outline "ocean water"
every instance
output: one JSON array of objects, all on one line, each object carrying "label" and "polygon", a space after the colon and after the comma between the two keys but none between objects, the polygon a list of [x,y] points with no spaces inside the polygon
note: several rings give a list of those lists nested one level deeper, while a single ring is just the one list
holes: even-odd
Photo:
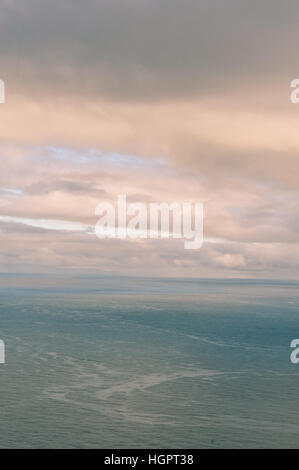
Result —
[{"label": "ocean water", "polygon": [[299,366],[290,362],[290,341],[299,336],[299,284],[295,282],[240,280],[196,280],[96,278],[0,275],[0,337],[6,343],[6,365],[0,365],[0,448],[286,448],[299,447]]}]

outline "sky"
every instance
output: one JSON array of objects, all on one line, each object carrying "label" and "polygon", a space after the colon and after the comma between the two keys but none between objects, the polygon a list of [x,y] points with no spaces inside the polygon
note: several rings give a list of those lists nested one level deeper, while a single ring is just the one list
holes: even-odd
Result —
[{"label": "sky", "polygon": [[[0,77],[6,84],[6,104],[0,104],[0,272],[22,273],[43,272],[66,272],[183,277],[227,277],[299,279],[298,199],[299,147],[299,106],[290,102],[290,82],[299,76],[298,52],[299,36],[299,4],[297,0],[144,0],[16,0],[0,0]],[[98,221],[94,211],[99,202],[116,201],[118,194],[126,194],[130,202],[203,202],[205,243],[200,250],[185,250],[181,240],[99,240],[89,230]]]}]

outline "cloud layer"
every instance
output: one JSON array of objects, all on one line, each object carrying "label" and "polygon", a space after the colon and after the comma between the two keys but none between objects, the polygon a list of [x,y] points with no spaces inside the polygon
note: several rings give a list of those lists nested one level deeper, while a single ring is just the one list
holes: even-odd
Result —
[{"label": "cloud layer", "polygon": [[[299,108],[290,103],[290,83],[299,73],[296,61],[299,6],[297,1],[282,2],[277,0],[247,1],[144,0],[52,1],[30,0],[26,1],[0,0],[0,37],[1,77],[6,83],[6,105],[0,105],[0,211],[1,271],[75,270],[183,276],[298,277],[299,257],[298,228]],[[91,236],[87,228],[96,224],[95,207],[100,201],[115,201],[118,194],[127,194],[129,201],[144,202],[200,201],[205,203],[205,245],[200,251],[188,253],[178,241],[101,241]]]}]

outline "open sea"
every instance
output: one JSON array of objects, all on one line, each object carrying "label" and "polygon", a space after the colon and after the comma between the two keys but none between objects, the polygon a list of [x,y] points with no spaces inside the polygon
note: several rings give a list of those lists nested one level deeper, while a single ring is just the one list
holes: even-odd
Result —
[{"label": "open sea", "polygon": [[299,336],[299,283],[294,281],[163,279],[108,278],[17,275],[1,274],[0,279],[0,338],[6,343],[6,364],[0,366],[0,448],[299,448],[299,365],[292,364],[290,342]]}]

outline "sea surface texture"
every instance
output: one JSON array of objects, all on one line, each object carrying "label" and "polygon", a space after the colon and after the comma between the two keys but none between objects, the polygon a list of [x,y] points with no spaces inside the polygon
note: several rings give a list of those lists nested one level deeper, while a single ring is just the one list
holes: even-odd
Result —
[{"label": "sea surface texture", "polygon": [[291,341],[299,336],[299,284],[295,282],[244,280],[196,280],[100,278],[66,278],[53,276],[0,275],[0,337],[6,344],[6,364],[0,366],[0,448],[284,448],[299,447],[299,365],[290,363]]}]

